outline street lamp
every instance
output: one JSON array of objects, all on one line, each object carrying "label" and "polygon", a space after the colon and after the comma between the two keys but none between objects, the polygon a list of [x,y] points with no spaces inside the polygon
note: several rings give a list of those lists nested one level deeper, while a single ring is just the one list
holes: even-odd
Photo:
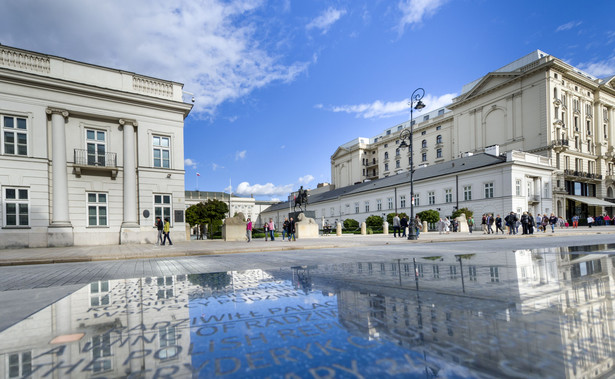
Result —
[{"label": "street lamp", "polygon": [[[413,162],[413,109],[420,110],[425,108],[425,104],[421,101],[425,94],[424,88],[417,88],[412,94],[409,105],[410,105],[410,129],[404,129],[400,134],[401,143],[400,143],[399,148],[409,148],[410,162],[410,207],[411,213],[410,218],[408,240],[417,240],[415,228],[414,203],[413,176],[414,169]],[[408,139],[408,143],[406,143],[406,139]]]}]

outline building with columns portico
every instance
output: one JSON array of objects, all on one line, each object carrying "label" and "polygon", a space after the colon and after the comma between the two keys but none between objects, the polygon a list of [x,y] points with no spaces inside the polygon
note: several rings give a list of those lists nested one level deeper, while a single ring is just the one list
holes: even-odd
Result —
[{"label": "building with columns portico", "polygon": [[182,233],[173,233],[174,238],[185,239],[183,131],[184,120],[193,105],[183,101],[183,84],[127,72],[0,45],[0,200],[1,229],[0,248],[112,244],[154,242],[156,233],[153,227],[156,215],[169,219],[173,229]]}]

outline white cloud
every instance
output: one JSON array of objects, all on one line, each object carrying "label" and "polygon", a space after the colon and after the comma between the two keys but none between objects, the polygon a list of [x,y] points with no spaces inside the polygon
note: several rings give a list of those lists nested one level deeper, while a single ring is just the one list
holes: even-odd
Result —
[{"label": "white cloud", "polygon": [[314,178],[313,176],[309,174],[299,178],[298,181],[299,184],[307,184],[314,180]]},{"label": "white cloud", "polygon": [[276,197],[273,197],[270,199],[271,201],[280,202],[280,198]]},{"label": "white cloud", "polygon": [[322,32],[322,34],[326,34],[332,25],[340,19],[346,12],[346,10],[340,10],[330,7],[317,17],[305,26],[308,30],[313,29],[320,29]]},{"label": "white cloud", "polygon": [[615,57],[611,57],[611,58],[601,61],[588,62],[582,63],[577,65],[578,68],[594,76],[601,78],[610,76],[615,75]]},{"label": "white cloud", "polygon": [[572,21],[565,24],[563,24],[557,27],[555,31],[557,32],[569,30],[581,25],[582,23],[582,21]]},{"label": "white cloud", "polygon": [[[351,105],[333,106],[328,109],[333,112],[339,112],[351,114],[355,114],[356,117],[368,119],[371,118],[385,118],[395,116],[409,112],[409,107],[410,97],[399,101],[385,102],[378,100],[371,103],[363,104]],[[443,107],[452,103],[452,99],[458,95],[457,94],[447,94],[437,97],[430,95],[426,95],[422,100],[426,107],[422,112],[425,113]]]},{"label": "white cloud", "polygon": [[293,188],[292,184],[277,186],[271,183],[250,185],[248,182],[242,182],[236,187],[235,193],[239,195],[263,195],[267,196],[278,195],[287,195],[291,192]]},{"label": "white cloud", "polygon": [[[290,82],[307,69],[310,62],[282,63],[280,51],[270,52],[272,34],[264,32],[260,17],[249,17],[264,7],[264,0],[174,0],[89,1],[69,0],[63,1],[25,0],[25,1],[0,1],[0,14],[9,15],[0,24],[0,40],[3,44],[91,63],[184,83],[184,90],[194,93],[195,100],[194,112],[212,115],[220,103],[242,97],[273,82]],[[28,26],[28,33],[23,33],[24,24]]]},{"label": "white cloud", "polygon": [[218,169],[224,169],[225,167],[215,163],[211,163],[212,170],[215,171]]},{"label": "white cloud", "polygon": [[197,167],[197,162],[189,158],[185,159],[184,163],[186,167],[190,167],[194,169],[198,168]]},{"label": "white cloud", "polygon": [[235,156],[235,160],[241,160],[245,158],[246,156],[247,151],[245,150],[241,151],[236,152]]},{"label": "white cloud", "polygon": [[407,25],[417,24],[423,21],[423,19],[432,15],[447,1],[445,0],[403,0],[398,3],[398,7],[402,14],[398,27],[398,34],[403,34],[404,30]]},{"label": "white cloud", "polygon": [[280,148],[280,149],[284,149],[287,147],[285,145],[281,145]]}]

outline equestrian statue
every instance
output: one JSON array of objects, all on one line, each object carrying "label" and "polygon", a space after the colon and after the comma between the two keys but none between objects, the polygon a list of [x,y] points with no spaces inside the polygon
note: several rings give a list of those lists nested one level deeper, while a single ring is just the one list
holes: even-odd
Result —
[{"label": "equestrian statue", "polygon": [[294,211],[296,212],[298,206],[300,211],[305,212],[307,208],[308,201],[308,197],[307,190],[304,190],[302,185],[294,199]]}]

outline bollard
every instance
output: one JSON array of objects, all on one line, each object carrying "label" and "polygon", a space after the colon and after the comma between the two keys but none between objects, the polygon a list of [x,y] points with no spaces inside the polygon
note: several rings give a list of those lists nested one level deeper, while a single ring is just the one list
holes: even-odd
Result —
[{"label": "bollard", "polygon": [[363,222],[361,224],[361,235],[366,235],[367,233],[366,228],[366,224],[367,223]]},{"label": "bollard", "polygon": [[342,224],[339,222],[337,222],[336,227],[336,236],[341,236],[342,234]]},{"label": "bollard", "polygon": [[384,221],[383,224],[383,233],[384,235],[388,235],[389,233],[389,223],[386,221]]}]

